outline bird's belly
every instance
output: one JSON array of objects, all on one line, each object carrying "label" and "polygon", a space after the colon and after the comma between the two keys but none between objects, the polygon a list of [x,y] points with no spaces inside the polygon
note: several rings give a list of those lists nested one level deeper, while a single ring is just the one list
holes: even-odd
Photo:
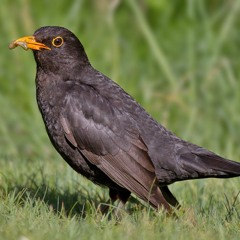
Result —
[{"label": "bird's belly", "polygon": [[89,175],[93,174],[85,159],[83,157],[78,150],[78,149],[70,145],[67,141],[65,137],[64,132],[60,124],[61,123],[57,121],[46,124],[45,122],[46,126],[47,132],[52,144],[55,148],[57,151],[72,168],[76,171],[85,176],[89,179]]},{"label": "bird's belly", "polygon": [[75,147],[70,144],[69,143],[65,137],[60,121],[54,121],[52,117],[50,121],[49,119],[44,119],[45,124],[49,138],[50,139],[52,144],[55,148],[57,151],[70,166],[77,172],[86,177],[86,178],[99,185],[104,185],[113,188],[117,189],[121,188],[116,184],[105,174],[95,166],[88,161],[83,155],[79,149]]},{"label": "bird's belly", "polygon": [[83,157],[82,157],[77,149],[69,144],[66,139],[64,134],[64,130],[60,122],[60,113],[57,106],[51,106],[47,104],[46,105],[46,101],[38,101],[40,110],[46,129],[47,133],[52,144],[57,151],[64,159],[74,170],[87,177],[91,174],[91,170]]}]

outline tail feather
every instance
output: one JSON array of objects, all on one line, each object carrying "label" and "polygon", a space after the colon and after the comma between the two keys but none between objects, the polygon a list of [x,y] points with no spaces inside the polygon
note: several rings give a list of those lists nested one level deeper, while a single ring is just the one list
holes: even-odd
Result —
[{"label": "tail feather", "polygon": [[208,178],[212,177],[217,178],[228,178],[240,176],[240,163],[230,160],[221,157],[209,151],[202,148],[198,148],[198,149],[188,152],[181,154],[180,159],[181,159],[182,167],[185,173],[189,176],[185,179],[202,178]]}]

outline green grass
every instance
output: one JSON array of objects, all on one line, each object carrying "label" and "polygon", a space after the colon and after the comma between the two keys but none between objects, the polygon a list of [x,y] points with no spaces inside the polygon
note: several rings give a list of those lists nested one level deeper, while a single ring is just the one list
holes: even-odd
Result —
[{"label": "green grass", "polygon": [[85,0],[65,1],[39,1],[21,0],[11,1],[3,0],[0,9],[1,34],[0,49],[0,184],[0,239],[121,239],[239,239],[240,231],[240,198],[239,193],[240,179],[216,180],[218,179],[198,180],[173,184],[171,189],[184,207],[178,213],[179,219],[168,218],[162,213],[156,213],[147,206],[143,205],[133,197],[127,205],[127,212],[119,224],[107,216],[101,216],[97,210],[98,205],[108,199],[107,189],[103,189],[93,184],[77,174],[59,157],[48,140],[35,100],[35,64],[31,52],[25,52],[20,48],[10,52],[7,47],[9,42],[21,36],[32,34],[39,27],[45,25],[60,25],[69,28],[80,38],[93,65],[99,70],[113,79],[132,95],[160,122],[181,137],[211,150],[228,158],[240,161],[240,108],[240,62],[239,53],[240,1],[194,0],[108,1],[89,1]]}]

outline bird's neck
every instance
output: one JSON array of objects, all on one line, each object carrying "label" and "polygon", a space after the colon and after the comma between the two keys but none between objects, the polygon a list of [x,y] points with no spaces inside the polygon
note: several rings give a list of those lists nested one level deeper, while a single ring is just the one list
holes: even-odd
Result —
[{"label": "bird's neck", "polygon": [[[37,100],[39,107],[39,108],[50,107],[55,105],[56,104],[55,101],[57,101],[57,97],[59,92],[59,87],[60,89],[59,83],[61,83],[61,80],[59,76],[58,78],[58,75],[52,73],[46,72],[43,69],[39,67],[37,67],[37,72],[36,79],[35,84],[36,82],[36,92]],[[53,96],[54,94],[54,98]]]}]

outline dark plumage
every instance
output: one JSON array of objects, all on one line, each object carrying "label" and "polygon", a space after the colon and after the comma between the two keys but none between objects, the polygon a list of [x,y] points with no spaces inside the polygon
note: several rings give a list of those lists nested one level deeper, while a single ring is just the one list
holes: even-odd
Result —
[{"label": "dark plumage", "polygon": [[140,105],[119,86],[107,77],[93,68],[90,63],[82,45],[76,36],[67,29],[60,27],[42,27],[36,31],[32,37],[25,37],[12,42],[9,47],[13,48],[19,45],[27,49],[33,49],[34,55],[37,65],[36,85],[37,91],[37,100],[50,140],[56,149],[72,168],[95,183],[109,187],[110,191],[110,197],[113,201],[119,199],[124,205],[132,192],[155,208],[164,207],[167,211],[171,211],[170,205],[177,207],[178,203],[167,187],[171,183],[184,180],[213,177],[218,178],[227,178],[240,176],[240,163],[225,159],[207,150],[180,139],[154,120]]}]

